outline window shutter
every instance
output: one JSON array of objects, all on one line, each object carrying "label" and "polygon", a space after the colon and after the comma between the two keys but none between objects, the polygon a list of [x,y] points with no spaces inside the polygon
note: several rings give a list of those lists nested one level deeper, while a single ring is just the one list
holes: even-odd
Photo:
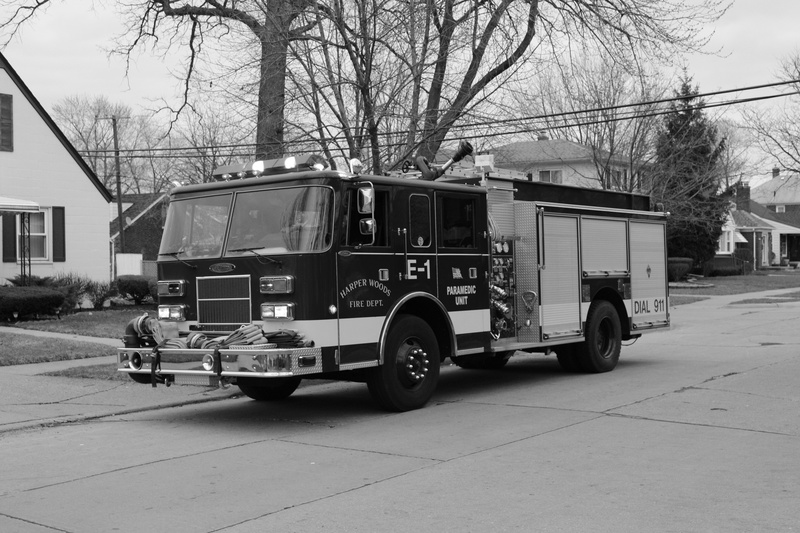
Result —
[{"label": "window shutter", "polygon": [[0,94],[0,151],[13,151],[13,116],[12,95]]},{"label": "window shutter", "polygon": [[65,207],[52,207],[53,244],[53,262],[66,262],[65,231]]},{"label": "window shutter", "polygon": [[12,214],[4,214],[2,217],[2,262],[7,263],[15,263],[17,259],[16,250],[16,243],[17,239],[16,230],[16,215]]}]

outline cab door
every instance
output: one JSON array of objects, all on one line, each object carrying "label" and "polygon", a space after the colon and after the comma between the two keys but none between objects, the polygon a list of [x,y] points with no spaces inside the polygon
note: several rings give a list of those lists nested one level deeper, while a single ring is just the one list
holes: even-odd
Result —
[{"label": "cab door", "polygon": [[336,262],[337,303],[335,311],[339,321],[339,368],[343,370],[372,366],[378,361],[378,345],[385,318],[401,291],[400,285],[404,268],[397,229],[389,222],[392,218],[391,201],[391,191],[388,187],[375,186],[369,182],[362,182],[343,189],[340,244]]}]

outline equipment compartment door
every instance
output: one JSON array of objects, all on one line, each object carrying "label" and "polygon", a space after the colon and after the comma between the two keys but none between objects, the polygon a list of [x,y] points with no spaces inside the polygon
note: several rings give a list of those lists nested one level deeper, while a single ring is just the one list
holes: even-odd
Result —
[{"label": "equipment compartment door", "polygon": [[631,285],[631,306],[632,326],[637,329],[642,329],[669,325],[666,270],[665,225],[661,223],[652,223],[636,221],[630,221]]},{"label": "equipment compartment door", "polygon": [[578,249],[578,217],[551,215],[545,213],[542,217],[544,253],[541,258],[544,267],[540,272],[541,285],[542,332],[544,340],[560,337],[576,336],[582,334],[580,306],[580,277]]}]

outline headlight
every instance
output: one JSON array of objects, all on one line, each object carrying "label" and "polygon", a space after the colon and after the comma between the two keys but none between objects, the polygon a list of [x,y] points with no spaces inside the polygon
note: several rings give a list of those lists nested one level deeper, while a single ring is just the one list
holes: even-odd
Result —
[{"label": "headlight", "polygon": [[186,288],[186,280],[165,280],[163,281],[158,281],[157,285],[159,297],[170,296],[184,296]]},{"label": "headlight", "polygon": [[178,305],[160,305],[158,308],[158,318],[161,320],[170,320],[181,321],[185,320],[185,312],[186,306],[182,304]]},{"label": "headlight", "polygon": [[294,319],[294,303],[263,303],[261,306],[261,318],[264,319],[290,320]]},{"label": "headlight", "polygon": [[260,277],[260,292],[263,294],[290,294],[293,292],[294,284],[294,276],[272,276],[268,277]]}]

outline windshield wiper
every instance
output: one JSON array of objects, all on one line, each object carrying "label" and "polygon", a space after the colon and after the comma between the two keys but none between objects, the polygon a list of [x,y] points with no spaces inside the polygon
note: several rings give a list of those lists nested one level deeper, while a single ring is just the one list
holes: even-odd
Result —
[{"label": "windshield wiper", "polygon": [[176,259],[185,265],[197,270],[197,266],[193,264],[188,262],[185,260],[178,257],[178,255],[185,252],[184,248],[174,252],[169,252],[159,253],[159,255],[164,255],[172,257]]},{"label": "windshield wiper", "polygon": [[256,250],[264,247],[260,246],[256,246],[254,247],[250,247],[231,249],[226,250],[228,253],[245,252],[250,252],[257,256],[260,263],[265,264],[261,260],[262,258],[272,263],[277,265],[282,266],[282,262],[259,253],[254,250]]}]

